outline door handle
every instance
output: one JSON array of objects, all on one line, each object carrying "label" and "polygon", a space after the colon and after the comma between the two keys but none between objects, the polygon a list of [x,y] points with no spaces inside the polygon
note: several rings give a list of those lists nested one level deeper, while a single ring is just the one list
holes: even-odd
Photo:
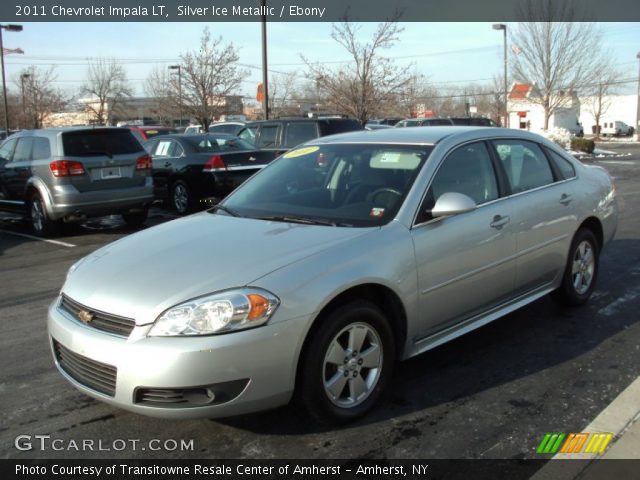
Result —
[{"label": "door handle", "polygon": [[560,203],[566,206],[573,201],[573,199],[572,195],[566,194],[562,194],[560,201]]},{"label": "door handle", "polygon": [[490,225],[491,227],[499,230],[510,221],[510,217],[509,216],[505,216],[495,215],[492,222]]},{"label": "door handle", "polygon": [[164,167],[169,167],[173,164],[171,162],[165,162]]}]

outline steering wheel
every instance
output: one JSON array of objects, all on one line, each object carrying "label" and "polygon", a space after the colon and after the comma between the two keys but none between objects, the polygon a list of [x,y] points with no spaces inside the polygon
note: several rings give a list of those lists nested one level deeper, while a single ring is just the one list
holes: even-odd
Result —
[{"label": "steering wheel", "polygon": [[377,189],[370,194],[369,197],[373,203],[376,203],[376,197],[384,193],[396,195],[397,197],[401,197],[402,193],[397,189],[390,187],[383,187]]}]

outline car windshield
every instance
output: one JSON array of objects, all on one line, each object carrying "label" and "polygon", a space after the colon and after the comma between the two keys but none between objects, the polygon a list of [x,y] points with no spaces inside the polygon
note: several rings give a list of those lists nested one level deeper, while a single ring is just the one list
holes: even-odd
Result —
[{"label": "car windshield", "polygon": [[[286,153],[248,181],[224,201],[224,207],[241,216],[270,220],[305,223],[312,223],[359,227],[377,226],[385,224],[395,216],[418,173],[433,147],[366,144],[333,144],[327,145],[302,147]],[[221,207],[215,213],[227,214]]]},{"label": "car windshield", "polygon": [[255,146],[246,141],[234,136],[225,136],[199,135],[201,136],[185,137],[184,141],[191,147],[192,151],[199,153],[207,153],[240,150],[255,150]]}]

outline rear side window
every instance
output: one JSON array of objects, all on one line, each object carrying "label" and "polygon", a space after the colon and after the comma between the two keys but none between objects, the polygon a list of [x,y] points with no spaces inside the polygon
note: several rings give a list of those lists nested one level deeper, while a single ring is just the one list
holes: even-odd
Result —
[{"label": "rear side window", "polygon": [[557,168],[561,175],[563,179],[568,179],[572,178],[576,176],[575,169],[571,162],[555,152],[546,148],[546,151],[554,164]]},{"label": "rear side window", "polygon": [[142,147],[129,130],[97,130],[87,131],[73,131],[63,133],[62,138],[64,155],[79,157],[88,156],[109,155],[107,156],[136,153],[141,151]]},{"label": "rear side window", "polygon": [[288,124],[285,136],[284,146],[288,148],[294,147],[309,140],[317,138],[318,134],[317,127],[315,122],[304,122],[300,123],[292,123]]},{"label": "rear side window", "polygon": [[333,121],[321,121],[317,123],[319,127],[321,136],[324,136],[353,131],[358,130],[362,130],[362,126],[357,120],[349,119]]},{"label": "rear side window", "polygon": [[33,137],[23,137],[18,139],[18,143],[15,150],[13,158],[14,161],[25,161],[31,159],[31,151],[33,143]]},{"label": "rear side window", "polygon": [[536,144],[532,142],[517,140],[498,140],[493,142],[498,155],[507,174],[511,187],[512,193],[517,193],[526,191],[550,184],[554,182],[553,174],[548,161],[541,148]]},{"label": "rear side window", "polygon": [[255,138],[257,130],[257,126],[251,126],[245,128],[238,133],[238,137],[252,144],[256,143],[255,142]]},{"label": "rear side window", "polygon": [[261,130],[259,139],[258,143],[258,147],[271,147],[276,145],[277,135],[279,127],[278,125],[270,125],[268,126],[263,126]]},{"label": "rear side window", "polygon": [[33,137],[33,145],[32,156],[33,160],[38,160],[50,158],[51,154],[49,139],[44,137]]},{"label": "rear side window", "polygon": [[7,160],[9,160],[14,149],[17,140],[15,139],[11,139],[6,142],[0,147],[0,158]]}]

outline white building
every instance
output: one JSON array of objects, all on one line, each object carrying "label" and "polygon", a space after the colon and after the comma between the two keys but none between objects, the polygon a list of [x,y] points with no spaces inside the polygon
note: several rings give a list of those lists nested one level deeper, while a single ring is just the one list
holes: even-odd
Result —
[{"label": "white building", "polygon": [[[601,117],[600,122],[601,128],[605,121],[621,121],[632,127],[636,122],[637,95],[632,95],[608,95],[603,97],[604,112]],[[584,132],[588,134],[595,133],[595,120],[593,114],[593,103],[596,99],[592,97],[581,97],[580,120],[584,128]],[[638,131],[637,125],[634,130]]]},{"label": "white building", "polygon": [[[511,88],[508,99],[509,127],[516,129],[522,129],[539,132],[544,130],[544,108],[538,100],[541,96],[539,91],[534,84],[528,84],[514,83]],[[581,102],[575,92],[559,93],[564,97],[562,106],[555,109],[549,120],[549,129],[556,127],[566,129],[574,133],[578,133],[580,126],[578,122],[581,109]]]}]

